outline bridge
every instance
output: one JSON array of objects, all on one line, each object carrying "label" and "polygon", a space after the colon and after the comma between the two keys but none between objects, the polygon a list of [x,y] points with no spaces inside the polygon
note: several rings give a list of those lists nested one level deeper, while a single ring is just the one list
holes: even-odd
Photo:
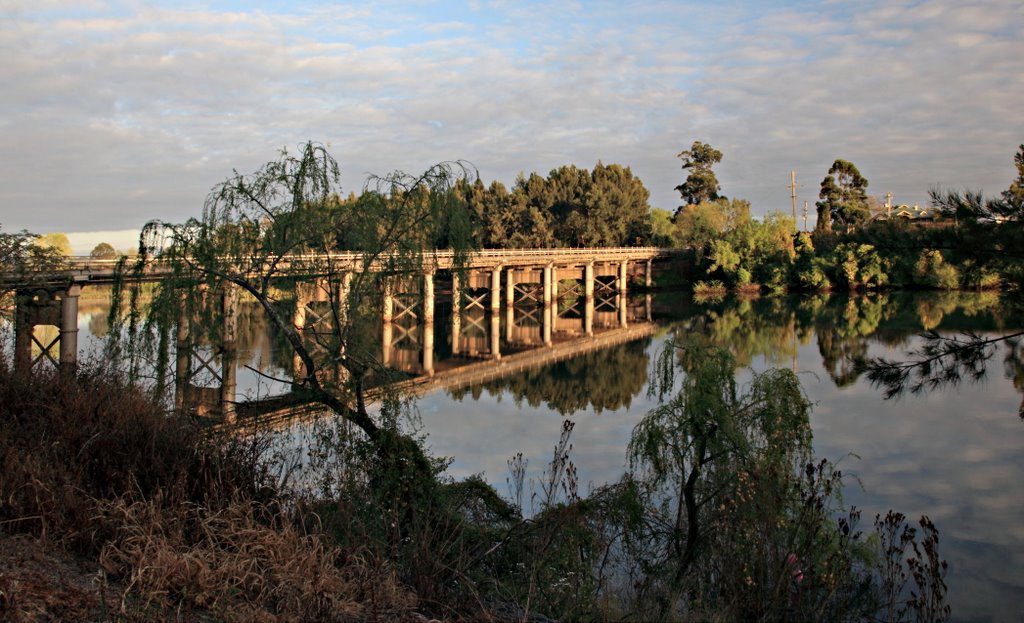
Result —
[{"label": "bridge", "polygon": [[[409,319],[432,326],[435,312],[435,281],[439,274],[450,281],[452,291],[454,335],[459,336],[463,311],[490,310],[493,323],[503,302],[510,308],[519,302],[547,307],[571,296],[587,302],[580,312],[582,333],[592,335],[595,315],[602,308],[599,302],[626,295],[629,282],[652,286],[654,262],[678,254],[678,250],[653,247],[619,247],[615,248],[496,249],[475,251],[457,259],[455,252],[441,250],[424,253],[415,272],[395,281],[383,292],[381,313],[385,330]],[[117,277],[117,260],[69,257],[60,269],[33,275],[0,274],[0,280],[16,292],[15,333],[15,369],[29,369],[47,360],[57,367],[73,369],[78,360],[78,301],[82,288],[97,284],[111,284]],[[308,280],[306,287],[297,288],[293,324],[302,330],[316,322],[316,307],[337,287],[344,293],[354,273],[383,270],[392,258],[386,254],[370,257],[361,253],[339,252],[330,254],[289,256],[279,263],[281,277],[301,277]],[[170,272],[170,265],[156,260],[136,279],[157,281]],[[50,325],[58,327],[58,337],[45,343],[36,338],[35,326]],[[230,325],[237,292],[224,292],[225,317]],[[310,272],[310,266],[328,266],[337,283],[327,283],[327,277]],[[497,331],[490,330],[488,352],[498,358]],[[543,341],[549,345],[556,322],[541,323],[547,333]],[[384,365],[390,365],[388,347],[383,348]]]}]

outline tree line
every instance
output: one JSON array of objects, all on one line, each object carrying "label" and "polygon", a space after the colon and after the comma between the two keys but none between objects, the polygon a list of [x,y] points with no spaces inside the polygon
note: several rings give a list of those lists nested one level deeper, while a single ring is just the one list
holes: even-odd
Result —
[{"label": "tree line", "polygon": [[980,192],[930,191],[934,217],[920,223],[879,213],[880,202],[867,195],[868,181],[851,161],[836,159],[820,185],[817,225],[812,233],[798,232],[792,217],[776,211],[759,220],[751,218],[749,202],[723,197],[711,166],[721,160],[721,153],[699,142],[680,155],[691,172],[686,181],[677,188],[687,202],[672,215],[657,210],[653,212],[655,236],[667,237],[672,245],[691,250],[692,271],[690,277],[697,291],[754,290],[789,290],[812,291],[838,289],[920,288],[949,290],[1019,286],[1024,280],[1020,252],[1023,234],[1021,224],[1024,213],[1024,144],[1014,156],[1017,175],[1008,189],[995,198],[984,198]]}]

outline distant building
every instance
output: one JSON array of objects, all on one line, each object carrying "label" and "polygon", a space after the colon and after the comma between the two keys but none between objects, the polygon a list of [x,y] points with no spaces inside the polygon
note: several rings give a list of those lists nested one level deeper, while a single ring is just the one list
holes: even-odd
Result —
[{"label": "distant building", "polygon": [[932,207],[921,207],[917,205],[910,206],[906,204],[902,204],[897,206],[891,207],[886,206],[883,210],[872,215],[872,220],[877,221],[886,221],[902,219],[907,222],[919,225],[935,225],[944,224],[946,220],[940,210]]}]

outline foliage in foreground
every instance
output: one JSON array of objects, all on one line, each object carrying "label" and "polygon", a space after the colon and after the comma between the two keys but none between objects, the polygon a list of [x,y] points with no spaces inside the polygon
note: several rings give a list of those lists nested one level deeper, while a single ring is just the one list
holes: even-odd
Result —
[{"label": "foliage in foreground", "polygon": [[[479,478],[456,482],[442,476],[445,461],[416,464],[425,456],[416,440],[398,432],[398,413],[383,413],[382,430],[394,431],[386,453],[344,418],[325,419],[317,429],[300,478],[285,455],[268,451],[263,437],[217,435],[165,414],[148,398],[109,370],[83,364],[76,384],[56,375],[17,381],[6,367],[0,371],[2,530],[34,534],[94,557],[104,577],[127,588],[113,599],[127,619],[146,620],[180,608],[224,620],[411,620],[417,611],[451,619],[545,620],[541,614],[567,620],[906,620],[947,617],[936,530],[924,519],[920,535],[898,514],[877,521],[876,535],[866,536],[857,529],[858,514],[840,505],[841,472],[810,454],[809,406],[791,372],[778,369],[755,378],[745,390],[736,386],[730,355],[670,350],[658,370],[664,401],[637,426],[629,452],[634,468],[622,480],[582,494],[571,458],[571,422],[567,422],[549,465],[524,500],[527,467],[521,456],[510,461],[510,499],[505,500]],[[670,391],[672,375],[684,374],[679,392]]]},{"label": "foliage in foreground", "polygon": [[[62,545],[71,552],[93,559],[98,575],[124,591],[106,595],[108,616],[124,620],[168,619],[183,611],[224,621],[409,619],[414,598],[389,567],[362,547],[338,548],[281,496],[276,475],[263,459],[265,440],[213,434],[181,418],[167,416],[147,393],[121,380],[119,373],[93,363],[80,364],[76,379],[57,374],[16,375],[0,361],[0,533],[27,534]],[[7,587],[0,617],[19,620],[17,587]],[[78,613],[75,617],[101,619],[98,603],[93,613]]]}]

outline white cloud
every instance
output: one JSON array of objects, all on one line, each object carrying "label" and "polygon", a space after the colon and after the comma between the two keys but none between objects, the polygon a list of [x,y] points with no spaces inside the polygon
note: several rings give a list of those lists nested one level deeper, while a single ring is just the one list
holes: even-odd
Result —
[{"label": "white cloud", "polygon": [[900,200],[924,203],[926,190],[935,183],[1000,190],[1010,182],[1012,153],[1024,135],[1018,108],[1024,64],[1016,36],[1024,22],[1020,11],[997,2],[933,1],[909,4],[820,5],[815,12],[737,5],[710,12],[700,5],[558,7],[546,15],[529,6],[494,7],[438,19],[389,6],[387,14],[342,6],[302,8],[280,13],[121,7],[77,9],[73,14],[25,8],[0,25],[0,49],[9,61],[0,70],[6,88],[0,95],[0,224],[48,231],[54,222],[117,228],[138,226],[150,217],[181,219],[196,213],[208,188],[233,170],[250,171],[281,148],[312,139],[332,143],[350,189],[361,187],[363,172],[422,168],[440,159],[465,158],[477,164],[484,178],[511,183],[518,171],[545,171],[568,162],[589,167],[599,160],[630,165],[652,192],[652,204],[671,209],[682,174],[674,155],[699,138],[726,152],[718,173],[727,195],[751,198],[758,212],[788,207],[788,173],[796,168],[805,196],[813,201],[817,184],[834,158],[852,159],[871,182],[871,192],[894,191]]}]

